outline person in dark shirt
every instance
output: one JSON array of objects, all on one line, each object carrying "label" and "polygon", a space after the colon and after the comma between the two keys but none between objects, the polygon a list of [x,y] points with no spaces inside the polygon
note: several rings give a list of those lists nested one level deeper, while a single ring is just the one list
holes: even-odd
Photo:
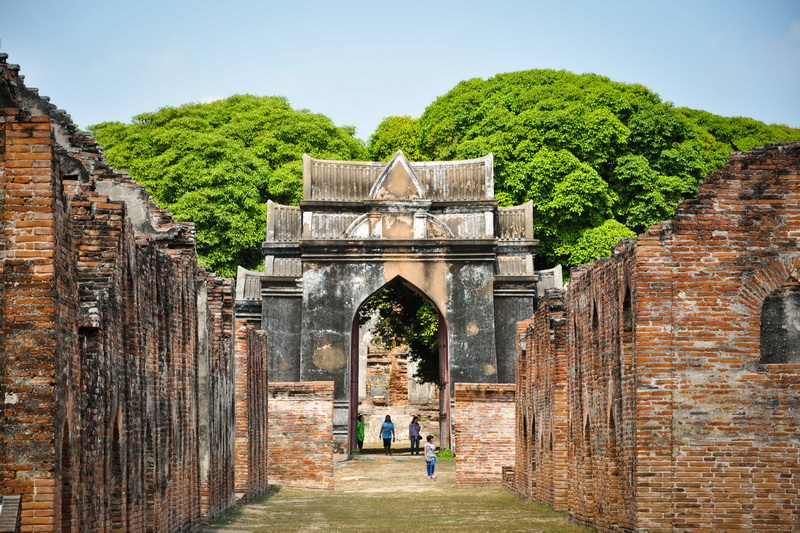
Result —
[{"label": "person in dark shirt", "polygon": [[414,416],[409,426],[409,438],[411,442],[411,446],[410,451],[411,455],[420,455],[420,443],[421,439],[420,432],[421,427],[419,423],[419,417]]}]

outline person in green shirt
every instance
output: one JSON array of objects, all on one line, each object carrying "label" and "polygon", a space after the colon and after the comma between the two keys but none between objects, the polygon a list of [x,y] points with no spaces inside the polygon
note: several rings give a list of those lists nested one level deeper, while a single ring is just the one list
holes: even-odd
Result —
[{"label": "person in green shirt", "polygon": [[363,415],[357,415],[357,432],[356,436],[357,442],[357,450],[359,451],[363,450],[363,446],[365,434],[365,424]]}]

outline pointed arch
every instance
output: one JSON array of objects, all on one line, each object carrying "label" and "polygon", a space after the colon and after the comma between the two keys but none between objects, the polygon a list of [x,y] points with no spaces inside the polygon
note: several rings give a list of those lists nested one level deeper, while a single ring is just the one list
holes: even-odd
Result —
[{"label": "pointed arch", "polygon": [[617,450],[618,442],[616,416],[615,416],[617,409],[613,407],[609,410],[608,423],[608,450],[612,460],[615,460],[617,456]]},{"label": "pointed arch", "polygon": [[448,339],[446,318],[437,302],[418,286],[410,281],[404,276],[396,275],[365,297],[356,308],[353,314],[350,341],[349,388],[349,408],[348,451],[352,452],[355,448],[355,432],[359,401],[359,344],[361,332],[359,325],[359,318],[362,309],[368,301],[394,283],[400,283],[417,294],[431,305],[438,315],[439,367],[440,441],[442,448],[450,448],[452,431],[450,379],[448,349]]}]

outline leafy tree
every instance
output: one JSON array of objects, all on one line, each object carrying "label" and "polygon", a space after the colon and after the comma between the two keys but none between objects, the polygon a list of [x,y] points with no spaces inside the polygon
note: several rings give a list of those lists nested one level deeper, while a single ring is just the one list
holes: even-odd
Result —
[{"label": "leafy tree", "polygon": [[702,110],[694,110],[686,108],[678,108],[676,110],[709,132],[713,137],[716,147],[724,152],[727,160],[727,152],[734,151],[744,151],[773,142],[797,141],[799,137],[798,129],[778,124],[768,124],[746,117],[721,117]]},{"label": "leafy tree", "polygon": [[574,244],[569,247],[569,251],[568,262],[573,265],[584,264],[592,262],[601,257],[608,257],[612,248],[623,238],[635,237],[637,235],[624,225],[613,219],[609,219],[599,226],[583,231]]},{"label": "leafy tree", "polygon": [[302,194],[302,154],[331,159],[364,159],[364,144],[354,137],[353,127],[336,127],[328,117],[303,110],[294,110],[284,98],[238,95],[216,102],[164,108],[134,117],[131,123],[105,122],[89,128],[106,149],[105,154],[114,167],[125,170],[146,186],[158,204],[171,211],[177,220],[196,223],[198,252],[202,264],[222,275],[234,276],[237,265],[255,269],[262,259],[260,248],[265,232],[266,200],[297,206]]},{"label": "leafy tree", "polygon": [[410,160],[426,160],[423,154],[417,149],[419,133],[419,120],[406,116],[393,116],[384,119],[370,138],[367,146],[368,156],[371,161],[388,161],[397,150],[402,150]]},{"label": "leafy tree", "polygon": [[409,359],[418,363],[414,378],[421,383],[439,383],[439,315],[435,308],[429,301],[401,282],[395,280],[368,300],[359,311],[359,321],[361,326],[375,317],[377,323],[371,332],[389,349],[401,346],[407,346]]},{"label": "leafy tree", "polygon": [[[550,70],[532,70],[463,81],[433,102],[416,122],[406,117],[388,117],[370,140],[370,146],[381,146],[380,154],[390,154],[399,147],[409,154],[415,148],[421,159],[444,160],[478,157],[493,151],[495,158],[495,193],[500,205],[512,205],[534,200],[535,231],[541,242],[536,261],[541,268],[560,263],[570,266],[585,262],[591,257],[599,257],[596,246],[605,241],[608,248],[600,255],[608,255],[614,235],[645,231],[650,225],[672,217],[679,200],[695,195],[700,180],[726,163],[730,150],[743,150],[770,142],[800,139],[800,130],[783,126],[769,125],[747,118],[724,118],[702,111],[676,108],[642,85],[617,83],[601,76]],[[414,134],[401,137],[396,133],[399,118],[414,126]],[[409,139],[417,138],[416,147],[408,147]]]}]

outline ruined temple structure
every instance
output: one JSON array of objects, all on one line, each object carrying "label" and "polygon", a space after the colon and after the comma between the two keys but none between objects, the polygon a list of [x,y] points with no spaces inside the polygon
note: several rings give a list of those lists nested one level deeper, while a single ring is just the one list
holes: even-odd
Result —
[{"label": "ruined temple structure", "polygon": [[452,425],[450,414],[453,383],[513,383],[515,376],[515,323],[533,313],[536,277],[533,268],[535,246],[531,204],[499,208],[493,194],[493,160],[491,155],[479,159],[444,162],[411,162],[399,151],[388,163],[319,160],[303,156],[303,197],[299,208],[268,203],[265,272],[240,272],[236,314],[264,330],[270,339],[269,379],[279,382],[333,381],[334,385],[334,434],[342,447],[347,446],[358,404],[358,311],[367,299],[394,280],[400,280],[430,300],[440,313],[440,362],[441,440],[449,448]]},{"label": "ruined temple structure", "polygon": [[727,165],[701,183],[697,198],[680,203],[673,221],[657,224],[644,234],[617,246],[612,257],[574,270],[567,290],[547,290],[532,318],[519,324],[519,351],[517,360],[516,455],[514,467],[506,469],[505,482],[521,495],[553,504],[579,521],[609,531],[800,531],[800,190],[800,143],[785,143],[733,154]]},{"label": "ruined temple structure", "polygon": [[[109,167],[94,139],[74,126],[68,116],[24,84],[18,68],[0,54],[0,528],[14,531],[196,531],[236,502],[263,493],[270,483],[333,489],[334,447],[347,451],[359,394],[358,375],[371,376],[356,314],[365,301],[392,281],[401,281],[428,298],[440,312],[440,442],[456,448],[456,483],[460,486],[505,484],[523,496],[547,502],[581,522],[609,531],[799,531],[800,519],[800,143],[777,144],[733,155],[726,167],[702,182],[697,199],[680,203],[675,218],[617,246],[612,257],[573,270],[568,288],[543,290],[539,277],[560,288],[559,271],[533,272],[532,205],[499,208],[493,197],[492,156],[467,161],[410,163],[399,151],[388,163],[327,161],[304,157],[304,197],[299,208],[268,204],[264,272],[240,271],[236,285],[197,266],[192,224],[175,222],[132,178]],[[374,372],[404,384],[400,362],[373,356]],[[418,397],[402,385],[381,397],[391,407]]]},{"label": "ruined temple structure", "polygon": [[266,454],[246,454],[266,447],[266,417],[235,416],[234,376],[248,386],[238,389],[254,411],[266,412],[266,350],[263,335],[250,328],[241,332],[233,349],[233,283],[201,269],[196,262],[192,224],[174,222],[170,214],[152,203],[142,187],[109,167],[94,139],[74,126],[68,115],[25,86],[18,68],[0,54],[0,391],[0,525],[21,531],[195,531],[231,506],[237,496],[249,497],[267,489]]}]

